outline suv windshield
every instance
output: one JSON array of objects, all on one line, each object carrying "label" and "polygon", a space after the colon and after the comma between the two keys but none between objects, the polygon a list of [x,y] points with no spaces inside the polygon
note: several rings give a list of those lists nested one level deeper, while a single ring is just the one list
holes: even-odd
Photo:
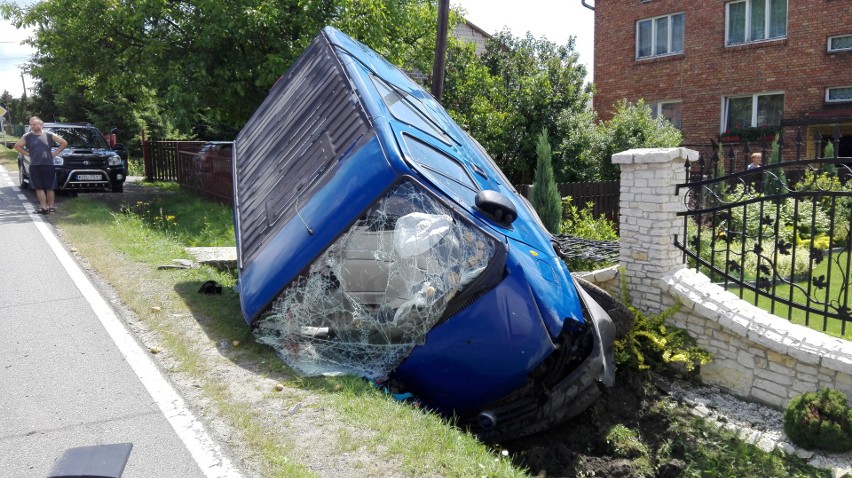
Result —
[{"label": "suv windshield", "polygon": [[71,128],[58,127],[54,128],[44,128],[57,135],[63,138],[68,142],[68,147],[75,148],[109,149],[106,142],[96,129],[92,128]]}]

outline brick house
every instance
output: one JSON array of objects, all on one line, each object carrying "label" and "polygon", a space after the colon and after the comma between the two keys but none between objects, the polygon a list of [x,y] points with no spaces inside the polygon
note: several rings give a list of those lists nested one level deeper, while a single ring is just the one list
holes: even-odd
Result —
[{"label": "brick house", "polygon": [[655,114],[667,117],[683,131],[684,143],[707,143],[709,139],[721,137],[751,139],[761,136],[763,129],[776,129],[779,125],[800,127],[810,141],[818,128],[823,136],[833,136],[835,123],[841,124],[841,156],[852,156],[852,0],[717,0],[695,1],[663,0],[597,0],[595,6],[594,107],[602,119],[609,119],[614,111],[614,103],[623,98],[633,102],[643,97]]}]

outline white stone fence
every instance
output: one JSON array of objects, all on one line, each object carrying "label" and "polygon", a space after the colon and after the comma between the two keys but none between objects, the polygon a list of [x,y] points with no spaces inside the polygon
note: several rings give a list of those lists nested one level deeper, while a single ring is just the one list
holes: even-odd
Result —
[{"label": "white stone fence", "polygon": [[[675,185],[685,182],[685,161],[696,161],[699,153],[685,148],[635,149],[613,155],[613,162],[621,166],[620,237],[620,267],[634,306],[648,314],[657,314],[676,304],[682,304],[680,310],[667,319],[670,324],[687,330],[700,346],[713,355],[713,361],[701,367],[700,378],[705,384],[717,386],[739,397],[783,409],[791,399],[803,393],[823,388],[839,390],[852,398],[852,341],[835,338],[768,313],[714,284],[703,274],[684,265],[682,253],[674,244],[674,234],[682,234],[683,219],[675,214],[686,209],[683,197],[675,195]],[[585,278],[614,294],[620,294],[620,281],[615,268],[587,274]]]}]

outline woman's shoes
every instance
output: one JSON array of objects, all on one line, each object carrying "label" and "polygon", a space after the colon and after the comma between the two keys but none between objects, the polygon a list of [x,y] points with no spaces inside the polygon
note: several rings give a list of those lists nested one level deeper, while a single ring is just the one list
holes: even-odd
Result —
[{"label": "woman's shoes", "polygon": [[45,215],[49,214],[49,210],[47,209],[42,208],[37,211],[37,214],[44,215]]},{"label": "woman's shoes", "polygon": [[48,210],[48,214],[52,214],[56,212],[56,209],[53,207],[51,207],[46,210]]}]

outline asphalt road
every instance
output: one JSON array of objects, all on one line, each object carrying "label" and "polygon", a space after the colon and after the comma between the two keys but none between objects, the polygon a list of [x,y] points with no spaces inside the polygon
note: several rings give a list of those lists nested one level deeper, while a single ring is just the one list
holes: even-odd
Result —
[{"label": "asphalt road", "polygon": [[206,431],[114,311],[56,237],[49,222],[34,212],[35,196],[30,190],[23,194],[17,186],[17,173],[10,174],[0,166],[0,359],[0,476],[13,478],[46,477],[54,470],[60,457],[70,448],[126,443],[133,443],[122,477],[237,477],[242,476]]}]

